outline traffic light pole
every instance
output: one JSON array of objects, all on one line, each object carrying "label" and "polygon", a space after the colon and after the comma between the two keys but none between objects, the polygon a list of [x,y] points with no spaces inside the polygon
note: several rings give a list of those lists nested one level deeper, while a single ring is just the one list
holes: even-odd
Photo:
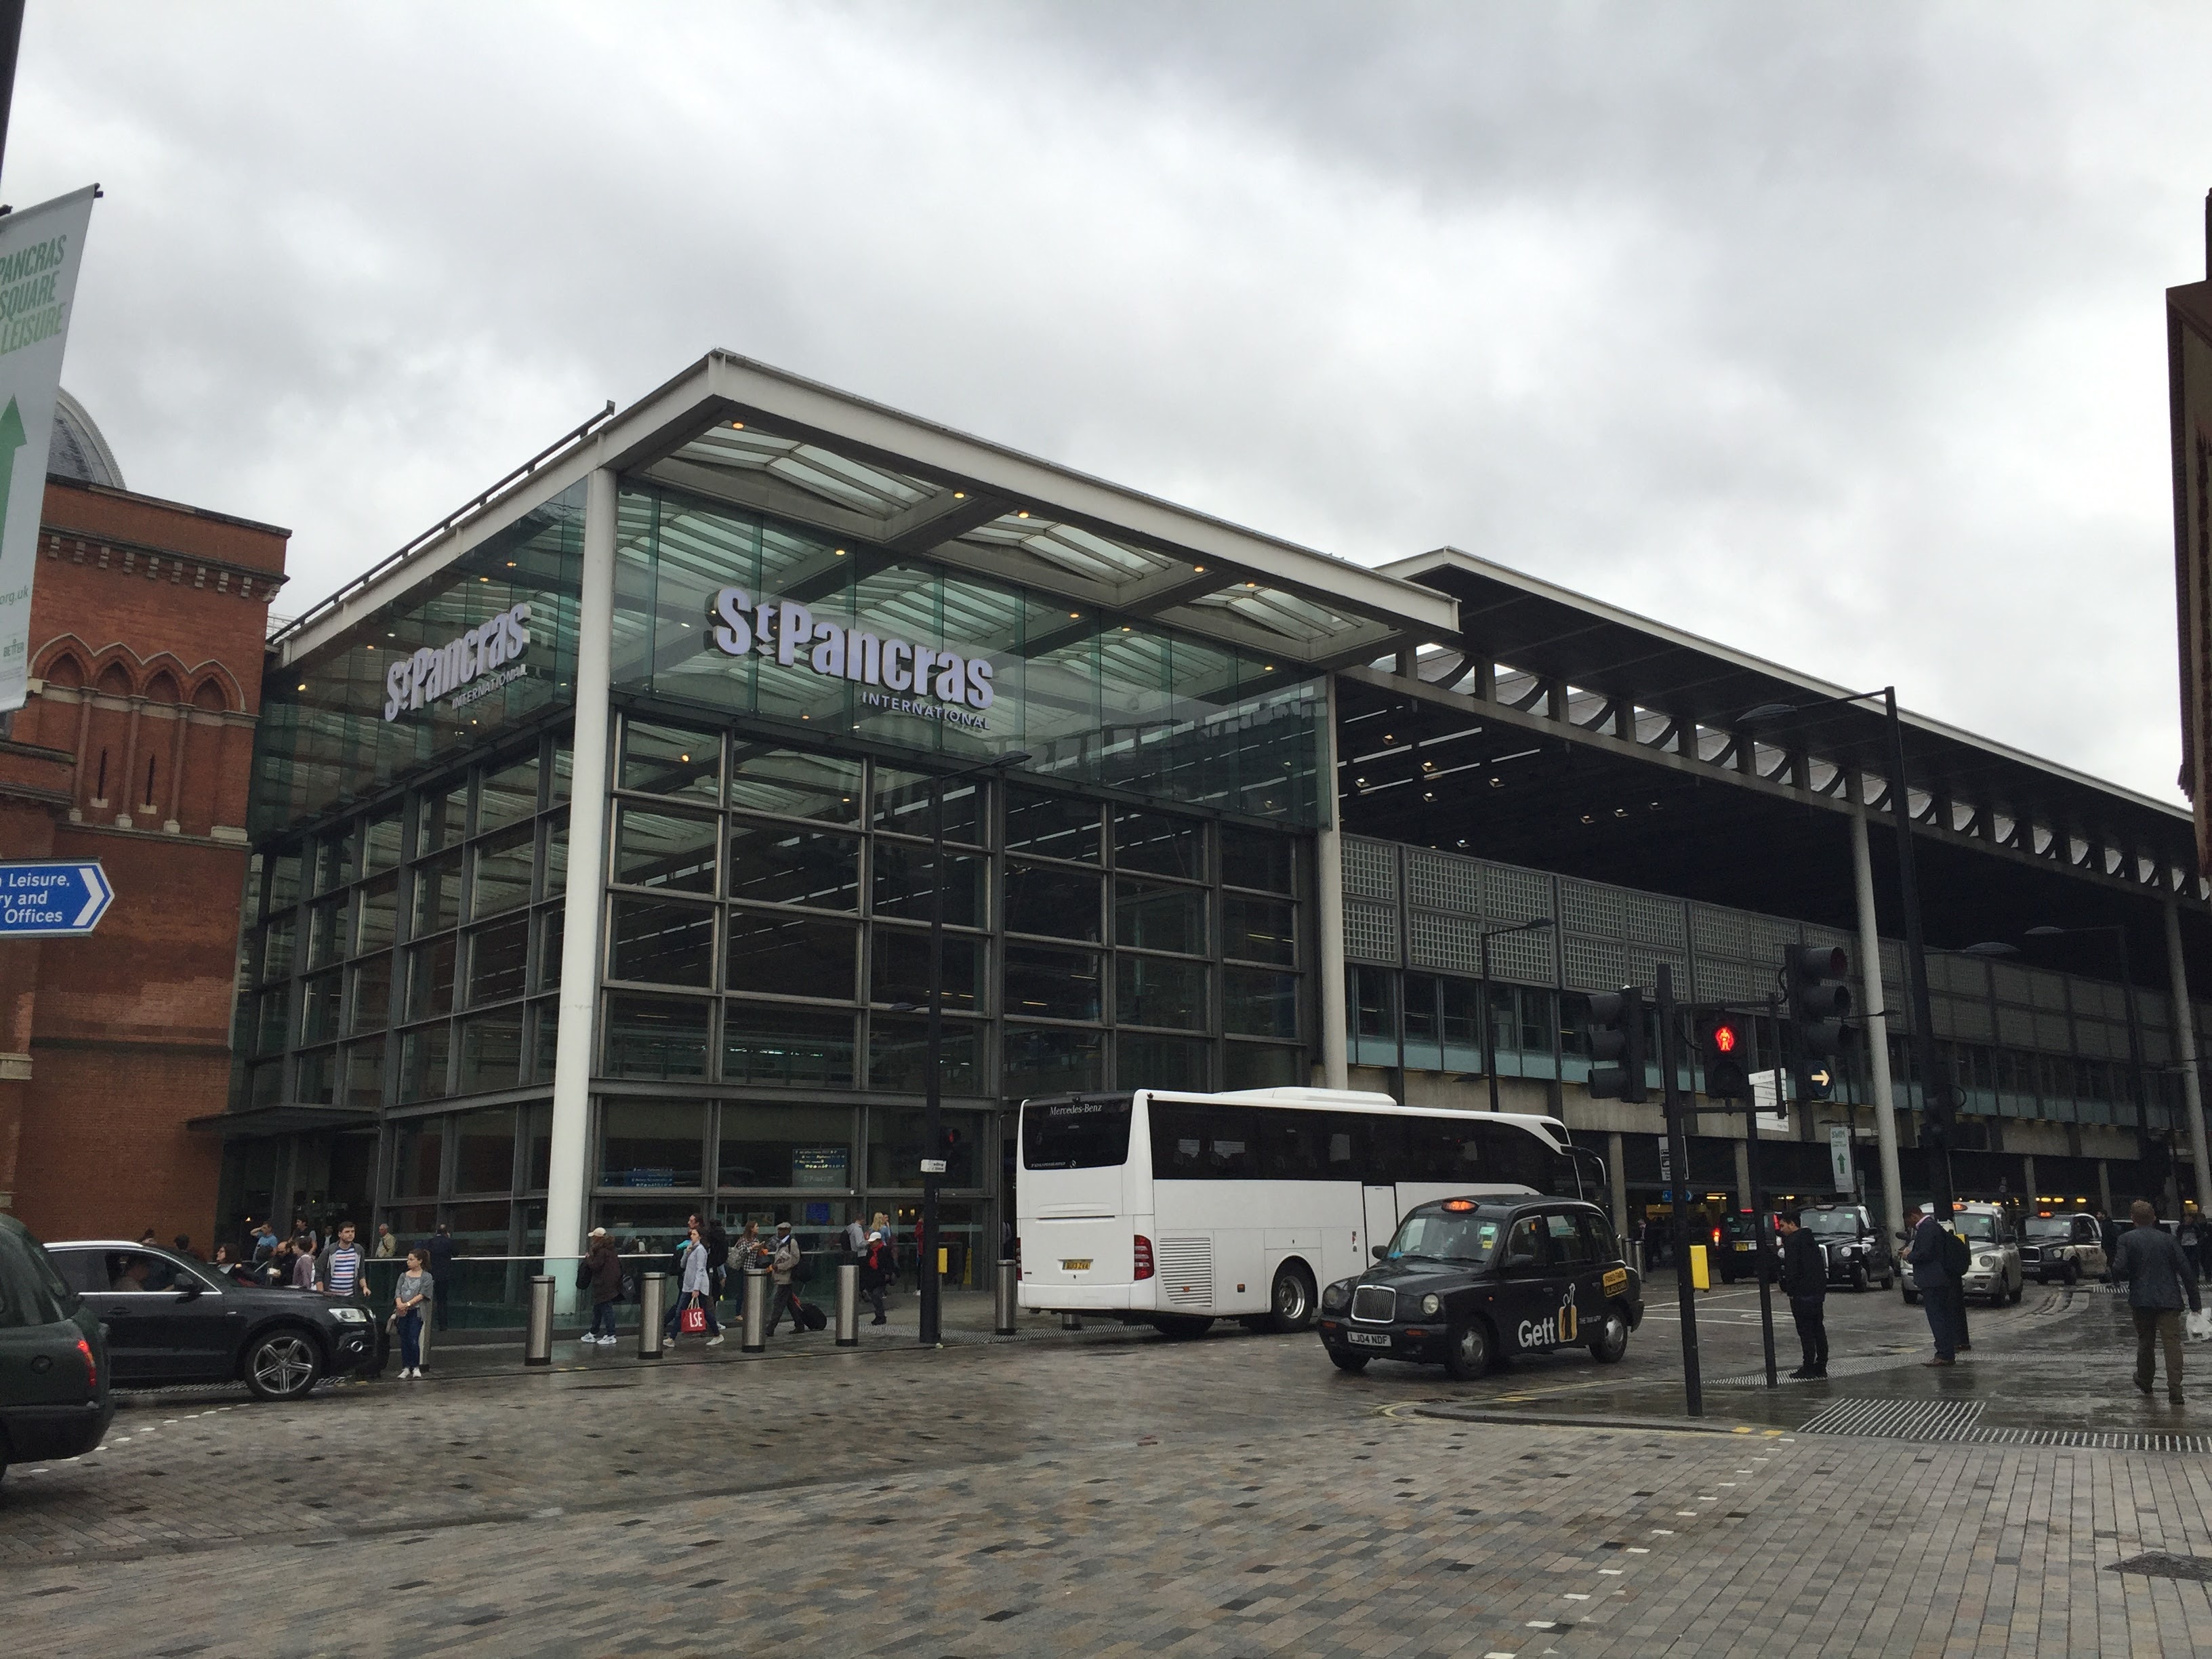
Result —
[{"label": "traffic light pole", "polygon": [[1673,1218],[1676,1245],[1676,1266],[1686,1412],[1690,1417],[1703,1417],[1702,1382],[1696,1326],[1694,1293],[1690,1277],[1691,1237],[1685,1193],[1691,1180],[1682,1099],[1679,1082],[1680,1046],[1670,966],[1662,962],[1656,968],[1655,1000],[1659,1017],[1662,1097],[1673,1170]]},{"label": "traffic light pole", "polygon": [[[1763,1348],[1766,1387],[1778,1387],[1778,1381],[1770,1279],[1770,1226],[1768,1212],[1763,1202],[1758,1172],[1758,1107],[1755,1087],[1747,1104],[1746,1176],[1754,1217],[1754,1268],[1759,1287]],[[1784,1098],[1786,1069],[1779,1048],[1781,1031],[1778,999],[1770,994],[1767,1011],[1778,1042],[1773,1070],[1778,1104]]]},{"label": "traffic light pole", "polygon": [[924,1347],[941,1346],[941,1285],[939,1270],[939,1195],[944,1168],[940,1078],[944,900],[946,879],[944,817],[944,778],[932,778],[932,906],[927,953],[929,995],[927,1014],[922,1237],[921,1261],[917,1265],[921,1301],[919,1340]]},{"label": "traffic light pole", "polygon": [[1950,1146],[1953,1116],[1948,1095],[1950,1084],[1938,1078],[1924,936],[1917,889],[1914,842],[1901,725],[1894,685],[1883,692],[1889,737],[1892,814],[1897,833],[1902,908],[1904,911],[1917,1067],[1920,1079],[1924,1145],[1933,1114],[1929,1109],[1939,1087],[1946,1091],[1931,1171],[1934,1212],[1938,1220],[1948,1224],[1954,1209]]}]

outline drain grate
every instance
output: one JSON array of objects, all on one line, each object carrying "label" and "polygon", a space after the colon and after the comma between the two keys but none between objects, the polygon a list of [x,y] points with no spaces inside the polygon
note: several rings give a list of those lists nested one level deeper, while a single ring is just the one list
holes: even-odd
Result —
[{"label": "drain grate", "polygon": [[1987,1402],[1977,1401],[1891,1401],[1843,1400],[1832,1403],[1802,1425],[1800,1433],[1865,1436],[1922,1443],[1945,1442],[1998,1446],[2047,1447],[2130,1451],[2197,1454],[2212,1453],[2212,1435],[1988,1426],[1978,1422]]},{"label": "drain grate", "polygon": [[2212,1558],[2177,1555],[2162,1552],[2149,1552],[2112,1564],[2106,1571],[2212,1583]]},{"label": "drain grate", "polygon": [[1848,1400],[1837,1401],[1803,1425],[1800,1432],[1812,1434],[1844,1434],[1921,1441],[1953,1441],[1968,1438],[1987,1403],[1980,1401]]}]

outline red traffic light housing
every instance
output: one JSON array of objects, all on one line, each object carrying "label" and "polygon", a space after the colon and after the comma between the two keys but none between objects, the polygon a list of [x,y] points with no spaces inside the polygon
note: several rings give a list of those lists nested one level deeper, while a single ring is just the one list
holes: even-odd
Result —
[{"label": "red traffic light housing", "polygon": [[1704,1058],[1705,1092],[1711,1098],[1732,1100],[1749,1097],[1752,1090],[1745,1062],[1747,1054],[1745,1029],[1733,1015],[1707,1015],[1699,1028],[1699,1047]]}]

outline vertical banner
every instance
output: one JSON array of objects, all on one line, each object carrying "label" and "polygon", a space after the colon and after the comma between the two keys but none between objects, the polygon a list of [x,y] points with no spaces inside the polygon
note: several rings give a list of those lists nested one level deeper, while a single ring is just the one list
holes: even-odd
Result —
[{"label": "vertical banner", "polygon": [[1852,1194],[1856,1190],[1850,1128],[1844,1125],[1832,1124],[1829,1126],[1829,1146],[1832,1164],[1832,1189],[1838,1194]]},{"label": "vertical banner", "polygon": [[58,382],[82,246],[97,186],[90,186],[0,219],[0,714],[21,708],[26,699],[31,605],[45,483]]}]

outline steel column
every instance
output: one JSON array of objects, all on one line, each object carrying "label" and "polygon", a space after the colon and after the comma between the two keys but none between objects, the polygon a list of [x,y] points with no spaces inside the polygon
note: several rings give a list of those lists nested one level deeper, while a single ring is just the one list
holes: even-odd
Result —
[{"label": "steel column", "polygon": [[1865,1024],[1880,1165],[1884,1192],[1885,1222],[1892,1241],[1905,1231],[1905,1215],[1900,1183],[1894,1096],[1887,1044],[1887,990],[1883,980],[1867,821],[1863,810],[1850,816],[1851,843],[1863,988],[1869,1006]]}]

